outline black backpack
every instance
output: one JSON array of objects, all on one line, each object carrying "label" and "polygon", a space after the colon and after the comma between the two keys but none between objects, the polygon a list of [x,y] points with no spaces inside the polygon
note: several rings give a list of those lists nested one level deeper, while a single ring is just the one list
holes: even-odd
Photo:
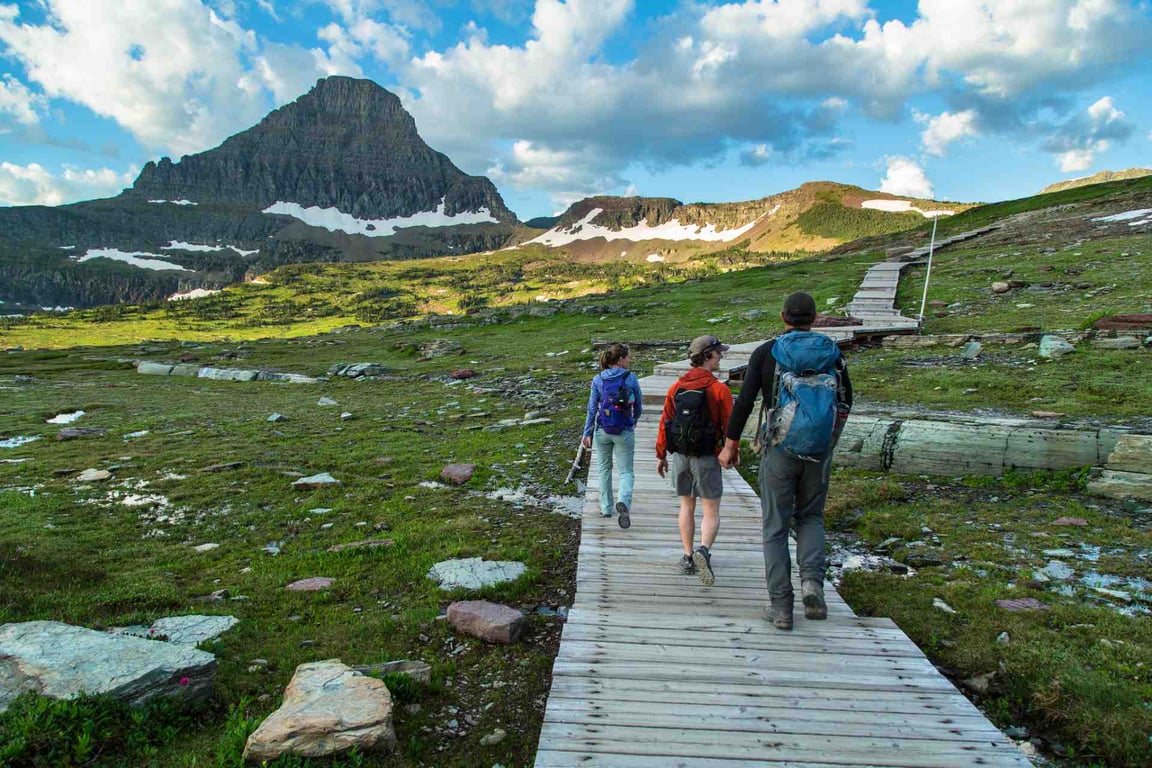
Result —
[{"label": "black backpack", "polygon": [[674,416],[665,422],[665,431],[667,450],[685,456],[705,456],[714,454],[717,441],[716,427],[709,410],[707,400],[707,388],[696,390],[680,388],[674,396]]}]

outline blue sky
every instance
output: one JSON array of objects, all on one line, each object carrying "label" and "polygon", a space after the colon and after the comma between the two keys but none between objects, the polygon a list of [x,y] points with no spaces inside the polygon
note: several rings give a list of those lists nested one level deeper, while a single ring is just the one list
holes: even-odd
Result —
[{"label": "blue sky", "polygon": [[746,2],[643,2],[631,0],[217,0],[0,0],[0,204],[57,204],[118,193],[147,160],[207,150],[303,93],[319,78],[336,73],[370,78],[400,95],[426,141],[470,173],[488,175],[520,218],[548,215],[592,193],[670,196],[687,202],[750,200],[823,178],[901,194],[963,201],[991,201],[1026,196],[1055,181],[1109,169],[1152,166],[1152,13],[1147,0],[757,0]]}]

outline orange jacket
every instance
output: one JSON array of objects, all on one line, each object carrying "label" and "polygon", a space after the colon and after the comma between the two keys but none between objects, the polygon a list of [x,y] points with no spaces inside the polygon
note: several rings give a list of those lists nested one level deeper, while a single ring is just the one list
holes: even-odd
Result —
[{"label": "orange jacket", "polygon": [[667,391],[663,406],[663,411],[659,424],[656,446],[657,459],[666,459],[666,446],[665,423],[673,418],[675,412],[674,398],[678,389],[702,389],[707,387],[706,396],[710,412],[717,428],[717,442],[714,453],[719,454],[724,444],[724,437],[728,421],[733,409],[733,398],[729,387],[703,368],[692,368],[677,380]]}]

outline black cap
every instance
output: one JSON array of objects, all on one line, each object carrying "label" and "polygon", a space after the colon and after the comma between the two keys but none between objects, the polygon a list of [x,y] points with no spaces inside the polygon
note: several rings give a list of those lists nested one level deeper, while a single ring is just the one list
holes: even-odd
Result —
[{"label": "black cap", "polygon": [[704,335],[694,339],[689,346],[688,352],[689,356],[707,352],[714,350],[725,352],[729,350],[729,346],[722,344],[717,337],[709,335]]},{"label": "black cap", "polygon": [[812,296],[804,292],[796,292],[791,294],[785,299],[782,310],[786,320],[793,325],[809,325],[815,320],[817,312],[815,301]]}]

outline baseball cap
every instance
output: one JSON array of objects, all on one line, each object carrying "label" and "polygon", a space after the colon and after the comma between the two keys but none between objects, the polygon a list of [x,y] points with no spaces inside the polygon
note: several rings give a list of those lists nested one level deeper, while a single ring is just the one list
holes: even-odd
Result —
[{"label": "baseball cap", "polygon": [[804,292],[794,292],[786,297],[782,310],[784,315],[793,321],[808,322],[815,320],[817,313],[816,305],[812,296]]},{"label": "baseball cap", "polygon": [[704,335],[696,338],[690,343],[688,350],[689,356],[717,349],[722,352],[729,351],[729,346],[722,344],[717,337],[709,335]]}]

